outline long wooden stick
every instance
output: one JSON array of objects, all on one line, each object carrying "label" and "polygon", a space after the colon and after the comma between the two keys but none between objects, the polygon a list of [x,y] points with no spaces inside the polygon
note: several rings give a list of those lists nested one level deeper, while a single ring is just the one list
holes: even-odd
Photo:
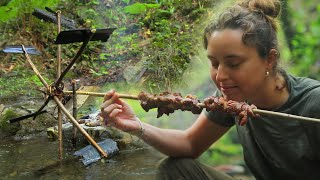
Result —
[{"label": "long wooden stick", "polygon": [[[63,148],[63,142],[62,123],[63,125],[62,118],[62,112],[60,107],[58,107],[58,131],[59,137],[58,135],[59,143],[59,159],[62,160]],[[58,80],[61,75],[61,46],[62,45],[58,44],[57,55],[57,67],[56,76]],[[59,34],[61,30],[61,11],[57,11],[56,13],[57,23],[57,33]],[[61,100],[60,97],[59,99]]]},{"label": "long wooden stick", "polygon": [[[106,93],[89,92],[86,91],[76,91],[76,94],[83,95],[89,95],[99,97],[104,97]],[[134,95],[122,94],[118,94],[120,98],[127,99],[139,100],[138,97],[139,96]],[[72,91],[62,91],[66,94],[72,94]]]},{"label": "long wooden stick", "polygon": [[281,117],[287,118],[295,120],[309,121],[316,122],[320,122],[320,119],[307,117],[294,115],[290,114],[277,112],[265,110],[257,109],[253,109],[253,112],[258,114],[265,115],[269,115]]},{"label": "long wooden stick", "polygon": [[41,75],[40,73],[30,58],[23,44],[22,47],[22,48],[24,52],[24,54],[28,62],[35,73],[39,79],[48,91],[50,88],[48,84],[45,80]]},{"label": "long wooden stick", "polygon": [[[307,117],[294,115],[285,113],[271,111],[258,109],[253,109],[253,112],[257,114],[264,115],[269,115],[274,116],[287,118],[295,120],[309,121],[316,122],[320,122],[320,119]],[[100,97],[104,97],[105,95],[105,93],[90,92],[82,91],[76,91],[77,94],[86,95],[88,95]],[[124,94],[118,94],[120,98],[127,99],[139,100],[138,97],[139,96]],[[201,107],[205,107],[206,106],[202,103],[197,104]],[[69,94],[73,93],[71,92],[73,91],[64,91],[64,93]]]},{"label": "long wooden stick", "polygon": [[[71,95],[73,95],[72,100],[73,98],[73,115],[74,119],[77,119],[77,101],[76,92],[77,80],[73,79],[72,82],[72,90],[73,94]],[[75,148],[76,145],[76,141],[77,129],[75,125],[73,125],[72,136],[72,143]]]}]

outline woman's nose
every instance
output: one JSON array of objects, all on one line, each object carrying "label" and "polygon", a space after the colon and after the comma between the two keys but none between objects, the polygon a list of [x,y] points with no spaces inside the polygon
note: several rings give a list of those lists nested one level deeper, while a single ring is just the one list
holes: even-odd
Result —
[{"label": "woman's nose", "polygon": [[226,70],[223,66],[219,65],[217,71],[217,73],[216,78],[217,82],[221,82],[227,79],[228,77]]}]

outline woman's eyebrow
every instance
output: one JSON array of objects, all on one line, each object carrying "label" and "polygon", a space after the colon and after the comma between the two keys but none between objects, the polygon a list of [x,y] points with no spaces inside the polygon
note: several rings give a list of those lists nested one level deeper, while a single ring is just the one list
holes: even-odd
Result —
[{"label": "woman's eyebrow", "polygon": [[207,58],[211,60],[214,59],[215,59],[215,57],[211,55],[207,55]]},{"label": "woman's eyebrow", "polygon": [[242,57],[240,55],[236,54],[230,54],[225,56],[223,57],[228,59],[231,58],[237,58]]},{"label": "woman's eyebrow", "polygon": [[[226,59],[241,58],[242,56],[238,54],[227,54],[229,55],[225,55],[224,58]],[[207,55],[207,58],[211,60],[216,59],[216,57],[212,55]]]}]

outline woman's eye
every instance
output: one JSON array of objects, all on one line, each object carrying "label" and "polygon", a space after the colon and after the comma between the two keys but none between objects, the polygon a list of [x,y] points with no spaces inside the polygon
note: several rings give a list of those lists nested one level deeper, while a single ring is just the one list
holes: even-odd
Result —
[{"label": "woman's eye", "polygon": [[216,69],[218,68],[219,64],[220,63],[217,63],[211,62],[212,67]]},{"label": "woman's eye", "polygon": [[235,68],[239,66],[241,64],[239,63],[233,63],[229,65],[231,68]]},{"label": "woman's eye", "polygon": [[230,68],[237,68],[242,64],[239,62],[231,62],[227,64]]}]

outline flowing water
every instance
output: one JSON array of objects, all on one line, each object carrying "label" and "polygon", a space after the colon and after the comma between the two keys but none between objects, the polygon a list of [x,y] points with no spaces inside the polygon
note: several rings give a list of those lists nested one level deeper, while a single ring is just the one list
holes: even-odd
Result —
[{"label": "flowing water", "polygon": [[[88,145],[77,145],[77,148],[73,149],[70,141],[63,142],[63,158],[60,162],[58,153],[59,142],[49,140],[45,134],[32,136],[31,139],[27,138],[17,139],[12,138],[0,139],[0,180],[5,179],[67,179],[111,179],[115,180],[120,179],[143,179],[155,179],[157,171],[157,165],[161,159],[166,157],[150,147],[145,145],[139,146],[131,146],[120,149],[120,153],[112,157],[101,160],[86,167],[83,165],[82,161],[73,155],[74,152]],[[189,119],[195,119],[196,115],[189,113],[178,112],[169,117],[165,116],[156,119],[156,110],[145,113],[137,102],[129,102],[138,104],[136,109],[143,111],[138,115],[144,119],[152,119],[151,124],[161,127],[170,127],[183,129],[189,126],[193,121]],[[5,104],[11,104],[11,107],[18,107],[22,106],[20,102],[30,103],[27,98],[22,101],[16,101],[19,105],[15,105],[14,100]],[[181,121],[175,121],[169,119],[181,119]],[[32,121],[30,118],[24,121]]]},{"label": "flowing water", "polygon": [[130,148],[130,150],[121,150],[119,154],[109,158],[100,160],[97,162],[85,167],[80,160],[73,156],[74,150],[71,148],[64,148],[63,159],[59,162],[58,153],[58,141],[50,141],[45,137],[40,137],[29,140],[17,141],[8,139],[0,141],[0,179],[67,179],[122,179],[154,179],[157,170],[156,165],[164,156],[149,147],[138,148]]}]

